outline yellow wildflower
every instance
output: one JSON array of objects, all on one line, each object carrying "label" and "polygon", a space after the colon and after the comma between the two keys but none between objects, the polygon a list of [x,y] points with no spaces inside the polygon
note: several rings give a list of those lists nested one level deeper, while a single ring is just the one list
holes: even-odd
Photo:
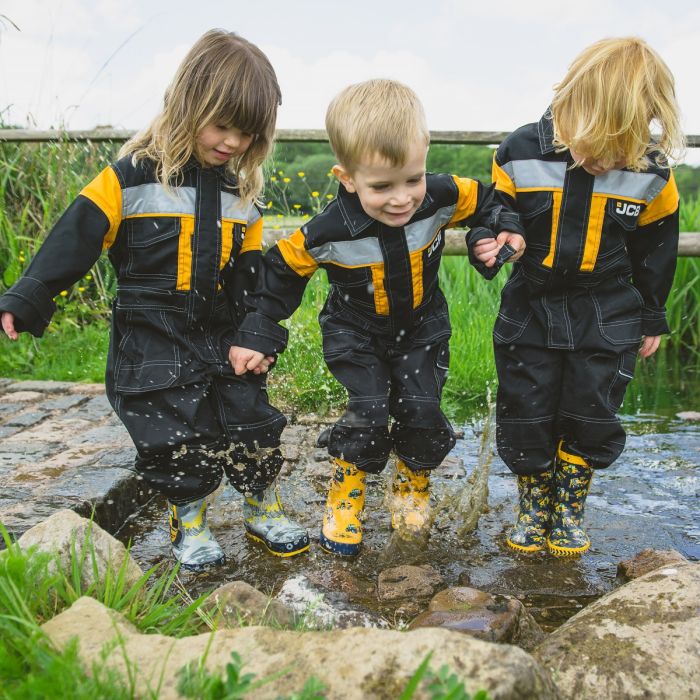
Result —
[{"label": "yellow wildflower", "polygon": [[297,174],[299,178],[304,178],[305,176],[305,172],[301,171],[297,173]]},{"label": "yellow wildflower", "polygon": [[295,204],[294,203],[293,208],[297,210],[301,208],[301,205],[299,204]]},{"label": "yellow wildflower", "polygon": [[60,292],[60,296],[62,297],[66,297],[68,294],[69,293],[65,290],[64,290]]},{"label": "yellow wildflower", "polygon": [[319,192],[317,191],[312,191],[311,194],[312,197],[317,198],[319,197]]},{"label": "yellow wildflower", "polygon": [[284,176],[283,181],[285,184],[290,182],[290,178],[289,177],[285,177]]},{"label": "yellow wildflower", "polygon": [[277,181],[277,177],[273,176],[271,176],[270,179],[271,182],[275,182]]}]

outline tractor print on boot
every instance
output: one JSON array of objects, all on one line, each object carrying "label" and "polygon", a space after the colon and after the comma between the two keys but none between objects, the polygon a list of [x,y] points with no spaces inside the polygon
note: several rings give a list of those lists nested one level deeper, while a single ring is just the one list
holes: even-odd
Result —
[{"label": "tractor print on boot", "polygon": [[557,455],[554,482],[554,503],[551,530],[546,542],[550,552],[556,556],[574,556],[585,552],[590,546],[590,541],[582,526],[585,502],[589,491],[592,475],[592,470],[583,458],[564,452],[560,447]]},{"label": "tractor print on boot", "polygon": [[348,556],[353,556],[359,553],[362,540],[362,528],[360,520],[365,501],[365,484],[366,472],[358,469],[352,464],[337,458],[333,460],[336,466],[328,494],[319,541],[321,547],[330,553]]},{"label": "tractor print on boot", "polygon": [[392,528],[402,534],[410,536],[421,534],[425,534],[430,525],[430,470],[412,470],[401,460],[397,458],[396,469],[392,485],[391,518]]},{"label": "tractor print on boot", "polygon": [[262,492],[245,497],[243,507],[244,521],[247,534],[250,538],[262,543],[271,554],[283,557],[290,557],[308,550],[310,546],[309,538],[306,530],[300,525],[291,519],[285,514],[275,487],[271,485]]},{"label": "tractor print on boot", "polygon": [[519,505],[519,511],[516,523],[506,538],[507,545],[516,550],[526,552],[534,552],[544,550],[546,546],[546,539],[550,529],[550,524],[552,504],[553,478],[553,469],[533,475],[518,475]]},{"label": "tractor print on boot", "polygon": [[169,518],[171,545],[173,555],[183,568],[193,571],[199,572],[211,566],[217,566],[225,564],[225,556],[222,549],[210,531],[207,521],[207,503],[203,498],[192,502],[178,505],[169,502]]}]

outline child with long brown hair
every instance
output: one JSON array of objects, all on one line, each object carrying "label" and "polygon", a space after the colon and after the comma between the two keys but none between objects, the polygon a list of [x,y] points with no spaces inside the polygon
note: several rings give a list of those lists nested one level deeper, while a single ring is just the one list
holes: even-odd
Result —
[{"label": "child with long brown hair", "polygon": [[[495,357],[499,383],[497,405],[497,443],[500,456],[519,479],[519,511],[517,521],[505,540],[512,549],[529,552],[547,549],[556,556],[578,555],[591,546],[582,522],[593,470],[609,467],[623,450],[626,434],[616,415],[634,371],[636,356],[649,357],[658,349],[661,334],[669,333],[664,306],[674,278],[678,238],[678,193],[670,166],[684,148],[672,74],[657,53],[639,38],[604,39],[583,50],[557,87],[550,107],[539,122],[522,126],[506,138],[494,156],[493,173],[498,197],[521,214],[527,246],[504,289],[494,332]],[[485,238],[474,245],[471,254],[486,267],[493,266],[500,242]]]},{"label": "child with long brown hair", "polygon": [[226,560],[207,523],[207,496],[217,489],[224,473],[244,498],[245,525],[249,535],[263,542],[272,553],[287,557],[309,548],[307,532],[286,517],[272,485],[283,463],[278,444],[286,419],[268,402],[264,376],[272,358],[266,357],[258,372],[236,377],[229,361],[231,342],[243,316],[243,297],[255,288],[262,246],[262,216],[254,202],[263,189],[262,166],[272,147],[280,90],[272,65],[258,47],[233,33],[211,29],[196,42],[179,67],[165,95],[163,109],[148,128],[124,145],[117,160],[83,189],[52,230],[20,280],[0,300],[3,330],[13,341],[22,330],[41,337],[56,308],[52,298],[82,277],[106,249],[119,281],[113,311],[106,379],[107,397],[131,435],[137,450],[135,469],[147,485],[165,495],[169,504],[172,551],[183,566],[195,570]]}]

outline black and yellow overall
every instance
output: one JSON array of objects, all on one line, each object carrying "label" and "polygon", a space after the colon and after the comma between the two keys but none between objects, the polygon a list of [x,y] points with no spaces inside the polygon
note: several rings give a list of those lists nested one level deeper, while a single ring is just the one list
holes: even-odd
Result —
[{"label": "black and yellow overall", "polygon": [[106,249],[119,285],[112,309],[111,334],[106,373],[107,396],[134,441],[137,451],[136,467],[147,484],[165,495],[171,503],[180,504],[202,498],[217,489],[224,472],[240,492],[258,492],[270,485],[283,463],[278,447],[286,418],[268,403],[264,375],[234,376],[227,354],[244,311],[243,296],[255,287],[262,247],[262,218],[255,205],[243,205],[234,182],[219,168],[201,168],[194,160],[184,169],[181,180],[166,189],[158,182],[150,161],[134,164],[127,156],[101,172],[79,195],[57,222],[22,277],[0,299],[0,309],[16,316],[16,328],[41,337],[55,310],[54,297],[81,278]]},{"label": "black and yellow overall", "polygon": [[671,170],[651,164],[645,171],[614,170],[596,177],[574,166],[569,150],[557,153],[552,142],[552,123],[548,112],[539,122],[522,126],[506,138],[495,154],[493,170],[497,198],[520,214],[528,247],[506,283],[493,333],[498,377],[497,450],[509,468],[518,475],[533,475],[549,470],[561,441],[560,450],[594,469],[607,467],[620,455],[625,443],[625,432],[616,415],[633,374],[641,337],[669,333],[664,306],[673,281],[677,254],[679,197]]},{"label": "black and yellow overall", "polygon": [[[289,317],[300,303],[307,283],[318,268],[326,270],[331,288],[320,316],[324,358],[330,371],[347,390],[349,398],[346,410],[330,431],[328,447],[330,454],[356,466],[363,472],[377,473],[384,469],[391,450],[412,469],[432,469],[439,465],[455,443],[454,431],[439,405],[448,370],[450,327],[447,304],[438,284],[438,271],[445,242],[445,229],[459,222],[479,223],[498,231],[505,227],[510,213],[493,203],[492,191],[476,181],[447,174],[427,174],[427,195],[409,222],[400,228],[386,226],[366,214],[357,195],[340,186],[338,196],[318,215],[265,254],[256,293],[247,298],[251,309],[239,328],[236,345],[275,355],[286,347],[287,332],[278,322]],[[389,431],[390,415],[395,420]]]}]

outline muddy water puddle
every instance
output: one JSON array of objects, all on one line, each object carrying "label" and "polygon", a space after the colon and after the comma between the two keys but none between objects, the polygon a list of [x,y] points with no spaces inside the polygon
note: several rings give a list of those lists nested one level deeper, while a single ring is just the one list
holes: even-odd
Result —
[{"label": "muddy water puddle", "polygon": [[[616,579],[618,563],[645,548],[676,549],[693,561],[700,559],[700,424],[663,416],[639,415],[624,418],[629,437],[624,454],[612,468],[594,475],[586,511],[586,524],[592,543],[591,550],[579,559],[557,559],[545,553],[516,554],[502,543],[514,518],[517,488],[515,479],[497,456],[493,458],[485,475],[485,453],[480,450],[484,423],[464,425],[464,437],[433,479],[433,506],[439,512],[426,542],[408,544],[391,534],[389,511],[385,497],[392,475],[392,463],[382,475],[368,477],[364,549],[355,559],[338,558],[324,552],[316,545],[330,471],[323,450],[305,446],[297,462],[286,464],[279,488],[287,511],[309,529],[313,543],[310,552],[288,559],[274,557],[243,535],[241,497],[228,486],[220,488],[210,510],[212,528],[229,558],[225,566],[202,575],[182,574],[183,584],[195,595],[240,578],[266,593],[277,594],[285,582],[306,581],[325,596],[325,600],[336,607],[366,611],[396,626],[411,618],[416,609],[399,602],[383,603],[377,597],[377,578],[383,570],[405,564],[430,564],[445,579],[442,587],[465,585],[493,593],[513,595],[524,602],[544,629],[553,629],[583,607],[621,583]],[[155,498],[117,533],[122,542],[132,541],[132,555],[144,569],[170,556],[165,501]],[[479,472],[489,487],[485,509],[471,533],[463,534],[471,514],[456,512],[456,503],[474,509],[486,494],[479,490]]]}]

